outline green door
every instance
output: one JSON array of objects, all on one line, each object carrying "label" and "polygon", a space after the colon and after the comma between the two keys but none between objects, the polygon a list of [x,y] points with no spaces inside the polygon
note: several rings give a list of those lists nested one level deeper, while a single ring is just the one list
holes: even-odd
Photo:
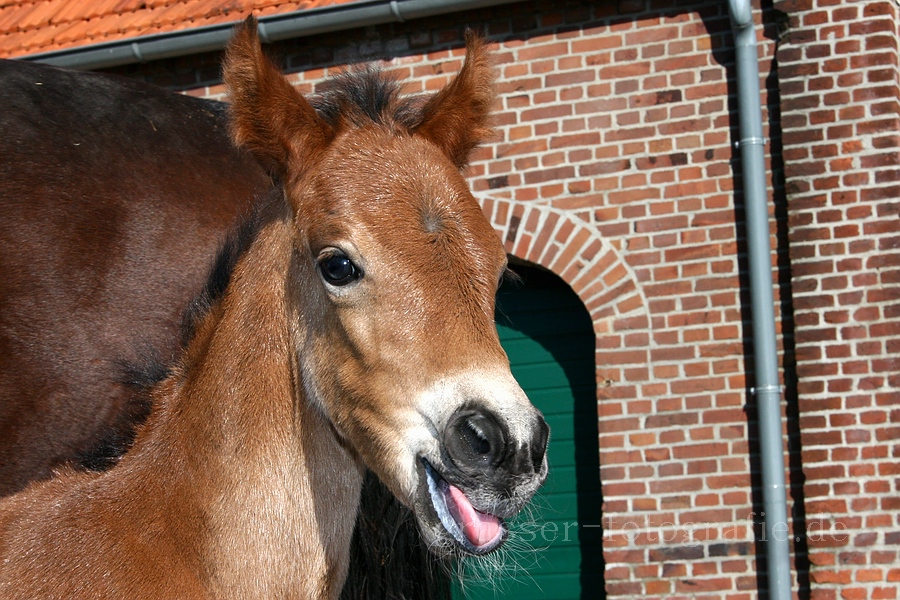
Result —
[{"label": "green door", "polygon": [[548,454],[550,473],[542,490],[532,503],[532,508],[511,523],[509,540],[498,556],[467,560],[462,585],[457,584],[453,592],[454,599],[485,600],[507,598],[516,600],[604,598],[601,517],[595,371],[595,344],[591,320],[581,301],[564,282],[550,272],[534,267],[516,265],[513,270],[523,278],[521,282],[504,284],[498,295],[497,326],[501,341],[511,361],[512,372],[531,400],[544,414],[551,430]]}]

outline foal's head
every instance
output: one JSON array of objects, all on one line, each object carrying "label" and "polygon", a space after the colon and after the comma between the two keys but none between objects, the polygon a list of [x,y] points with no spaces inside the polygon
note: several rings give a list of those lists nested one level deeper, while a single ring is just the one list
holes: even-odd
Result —
[{"label": "foal's head", "polygon": [[448,86],[427,100],[401,99],[394,83],[371,71],[338,78],[329,92],[310,103],[296,92],[261,52],[253,20],[246,21],[229,48],[225,77],[233,98],[233,135],[237,143],[251,150],[281,181],[293,211],[294,246],[288,293],[297,319],[293,326],[303,399],[326,416],[342,439],[415,514],[426,540],[440,552],[457,548],[480,555],[500,545],[505,535],[503,519],[517,512],[541,484],[546,474],[547,425],[513,378],[493,322],[495,292],[506,267],[505,251],[460,174],[472,149],[488,135],[487,121],[492,97],[492,75],[482,41],[469,37],[465,66]]}]

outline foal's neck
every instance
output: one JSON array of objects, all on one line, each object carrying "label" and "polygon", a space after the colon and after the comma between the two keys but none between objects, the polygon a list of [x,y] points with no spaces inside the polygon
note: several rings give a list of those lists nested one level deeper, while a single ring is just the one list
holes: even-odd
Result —
[{"label": "foal's neck", "polygon": [[205,515],[204,535],[197,541],[217,597],[337,597],[344,581],[361,483],[361,469],[356,458],[343,446],[326,418],[306,401],[297,365],[295,340],[297,324],[289,324],[286,285],[292,253],[289,225],[279,221],[266,225],[238,263],[224,297],[201,322],[186,355],[184,368],[161,388],[157,412],[136,445],[136,449],[171,443],[163,464],[184,465],[169,476],[182,479],[173,486],[188,487],[196,510]]}]

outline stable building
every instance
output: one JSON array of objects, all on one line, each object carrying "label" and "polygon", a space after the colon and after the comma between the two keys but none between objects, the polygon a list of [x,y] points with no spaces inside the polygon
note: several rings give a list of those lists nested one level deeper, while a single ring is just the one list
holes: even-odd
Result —
[{"label": "stable building", "polygon": [[[512,528],[509,553],[487,586],[474,577],[455,595],[482,598],[784,598],[784,590],[802,599],[896,598],[900,587],[900,89],[900,2],[878,1],[777,0],[762,2],[619,0],[355,0],[200,2],[157,0],[80,3],[33,0],[0,5],[0,56],[123,74],[194,95],[225,100],[219,73],[220,53],[233,24],[252,12],[259,18],[261,35],[301,93],[315,94],[328,74],[372,62],[405,80],[407,93],[427,93],[442,87],[462,63],[465,28],[484,30],[494,48],[497,73],[496,140],[479,150],[467,173],[472,189],[503,242],[522,281],[506,283],[498,298],[498,328],[517,378],[551,423],[550,476],[533,509]],[[774,346],[770,356],[760,354],[759,270],[752,258],[764,255]],[[746,69],[755,67],[760,135],[745,131]],[[752,193],[765,199],[762,243],[754,231]],[[773,479],[784,494],[783,518],[769,510]],[[760,150],[759,172],[749,172],[745,158]],[[774,363],[776,382],[762,380],[763,362]],[[771,440],[772,405],[781,435]],[[753,65],[735,59],[751,51]]]}]

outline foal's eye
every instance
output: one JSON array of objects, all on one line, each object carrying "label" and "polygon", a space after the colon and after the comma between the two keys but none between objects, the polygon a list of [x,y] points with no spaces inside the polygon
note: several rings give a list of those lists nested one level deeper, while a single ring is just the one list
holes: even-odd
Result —
[{"label": "foal's eye", "polygon": [[352,261],[348,257],[341,253],[331,253],[320,258],[318,263],[321,274],[324,280],[328,283],[335,286],[345,286],[359,279],[363,275]]}]

